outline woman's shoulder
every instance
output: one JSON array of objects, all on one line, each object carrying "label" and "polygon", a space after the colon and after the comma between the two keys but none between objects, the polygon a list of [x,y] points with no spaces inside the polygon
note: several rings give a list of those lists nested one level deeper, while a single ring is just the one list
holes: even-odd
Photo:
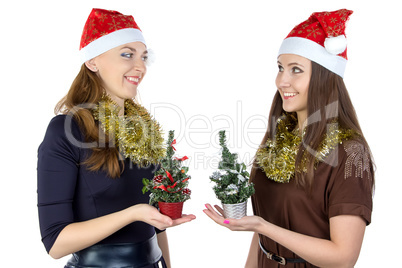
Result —
[{"label": "woman's shoulder", "polygon": [[62,131],[63,133],[66,129],[70,130],[70,132],[75,131],[80,129],[76,120],[73,116],[64,114],[58,114],[51,119],[48,126],[48,130],[50,130],[58,132]]},{"label": "woman's shoulder", "polygon": [[341,151],[347,159],[356,156],[361,155],[359,156],[364,156],[367,158],[371,158],[371,152],[367,144],[362,137],[354,137],[344,141],[340,144],[341,148],[342,148]]},{"label": "woman's shoulder", "polygon": [[60,114],[53,117],[50,121],[47,128],[45,136],[45,140],[67,140],[74,144],[78,142],[83,142],[83,135],[75,118],[70,115]]},{"label": "woman's shoulder", "polygon": [[49,128],[55,129],[64,128],[65,124],[71,124],[75,125],[73,127],[77,126],[77,123],[73,116],[64,114],[59,114],[50,119]]},{"label": "woman's shoulder", "polygon": [[371,152],[367,144],[362,137],[356,137],[342,142],[340,152],[341,156],[340,158],[343,163],[345,171],[345,179],[352,177],[361,177],[359,178],[367,177],[371,178],[373,171],[373,162]]},{"label": "woman's shoulder", "polygon": [[351,138],[342,142],[341,145],[342,146],[345,153],[349,155],[351,152],[352,151],[367,152],[369,149],[365,142],[364,142],[363,138],[359,137],[354,137],[352,138]]}]

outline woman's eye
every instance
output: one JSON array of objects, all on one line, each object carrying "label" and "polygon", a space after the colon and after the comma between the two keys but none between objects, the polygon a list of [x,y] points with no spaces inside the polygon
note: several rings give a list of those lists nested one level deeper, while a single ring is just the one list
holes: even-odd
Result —
[{"label": "woman's eye", "polygon": [[143,56],[142,59],[144,62],[147,62],[148,58],[148,56]]},{"label": "woman's eye", "polygon": [[303,73],[303,69],[302,71],[301,69],[297,67],[293,67],[292,69],[293,73]]},{"label": "woman's eye", "polygon": [[278,65],[278,68],[279,72],[283,72],[284,69],[283,68],[281,65]]},{"label": "woman's eye", "polygon": [[122,53],[121,56],[127,58],[132,58],[133,57],[133,53]]}]

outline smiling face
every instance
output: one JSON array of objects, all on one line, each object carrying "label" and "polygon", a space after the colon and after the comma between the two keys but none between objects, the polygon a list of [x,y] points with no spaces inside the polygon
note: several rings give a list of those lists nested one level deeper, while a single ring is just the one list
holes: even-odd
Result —
[{"label": "smiling face", "polygon": [[278,57],[278,66],[279,70],[276,79],[276,84],[278,91],[279,91],[283,101],[283,109],[288,112],[296,112],[298,117],[299,124],[304,122],[307,117],[307,103],[309,86],[312,70],[311,61],[303,57],[292,54],[283,54]]},{"label": "smiling face", "polygon": [[146,73],[146,67],[145,62],[147,58],[147,53],[146,46],[140,42],[133,42],[116,47],[90,60],[85,63],[88,68],[96,72],[102,81],[104,87],[107,94],[123,108],[125,98],[126,99],[131,99],[135,97],[137,93],[137,87],[142,80]]}]

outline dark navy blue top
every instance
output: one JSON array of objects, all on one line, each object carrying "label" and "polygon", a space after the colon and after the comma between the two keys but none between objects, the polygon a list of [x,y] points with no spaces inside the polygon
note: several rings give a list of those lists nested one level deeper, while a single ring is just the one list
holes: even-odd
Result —
[{"label": "dark navy blue top", "polygon": [[[38,205],[40,228],[43,242],[48,253],[60,232],[69,224],[88,220],[119,211],[136,204],[149,202],[149,195],[142,193],[142,178],[152,178],[155,170],[154,165],[147,168],[140,168],[128,159],[125,160],[125,166],[120,178],[112,179],[103,171],[91,172],[85,166],[80,164],[90,155],[91,151],[88,147],[89,143],[84,143],[84,137],[77,123],[70,116],[58,115],[51,120],[42,143],[39,147],[37,172],[38,178]],[[98,244],[121,243],[135,243],[151,238],[155,233],[154,227],[143,222],[133,222],[100,242]]]}]

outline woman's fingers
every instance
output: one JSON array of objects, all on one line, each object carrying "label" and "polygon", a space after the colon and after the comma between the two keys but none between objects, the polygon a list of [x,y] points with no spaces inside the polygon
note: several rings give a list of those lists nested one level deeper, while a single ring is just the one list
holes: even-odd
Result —
[{"label": "woman's fingers", "polygon": [[255,227],[260,223],[259,217],[255,216],[244,216],[243,218],[239,219],[232,219],[226,218],[223,216],[223,210],[219,206],[215,205],[215,210],[210,204],[206,204],[206,209],[203,210],[205,214],[213,220],[218,224],[225,227],[229,228],[230,230],[237,231],[254,231]]},{"label": "woman's fingers", "polygon": [[177,219],[173,220],[173,225],[171,226],[176,226],[184,223],[189,222],[197,218],[196,217],[196,216],[192,214],[189,215],[183,214],[182,217]]},{"label": "woman's fingers", "polygon": [[[207,209],[203,210],[205,214],[217,223],[221,225],[224,223],[224,217],[220,214],[218,214],[218,212],[214,210],[210,204],[206,204],[205,206],[206,208]],[[222,213],[223,215],[223,210]]]},{"label": "woman's fingers", "polygon": [[220,206],[216,205],[214,206],[217,211],[223,216],[224,214],[223,210]]},{"label": "woman's fingers", "polygon": [[164,215],[158,212],[159,215],[155,215],[155,216],[153,219],[152,225],[156,227],[157,228],[162,230],[167,228],[173,226],[174,222],[173,221],[170,217]]}]

